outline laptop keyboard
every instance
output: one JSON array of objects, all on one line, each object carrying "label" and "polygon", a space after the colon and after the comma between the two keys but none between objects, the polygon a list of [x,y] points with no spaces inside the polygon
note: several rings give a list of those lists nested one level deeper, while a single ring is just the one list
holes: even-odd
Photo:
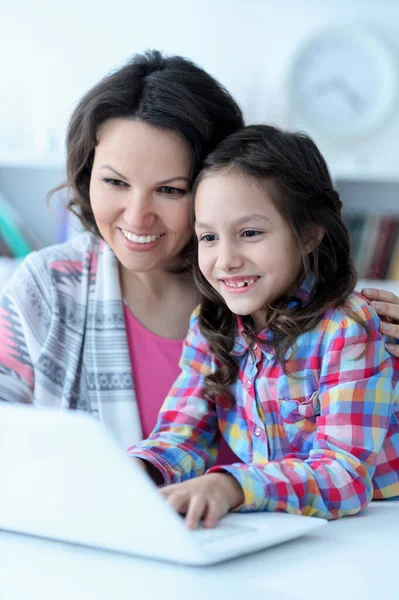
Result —
[{"label": "laptop keyboard", "polygon": [[193,531],[192,533],[200,544],[212,543],[241,536],[257,530],[253,527],[240,524],[228,524],[224,525],[222,521],[216,527],[211,529],[200,526],[198,529]]}]

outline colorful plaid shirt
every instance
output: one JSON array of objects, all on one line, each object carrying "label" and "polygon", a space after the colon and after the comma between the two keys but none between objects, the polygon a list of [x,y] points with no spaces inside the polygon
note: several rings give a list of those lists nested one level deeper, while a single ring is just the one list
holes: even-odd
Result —
[{"label": "colorful plaid shirt", "polygon": [[[347,305],[368,324],[370,335],[369,345],[364,328],[339,309],[330,309],[315,329],[299,336],[287,363],[288,370],[296,378],[285,375],[273,349],[267,342],[269,333],[262,332],[267,343],[253,346],[251,352],[239,327],[232,353],[239,364],[239,376],[231,388],[236,403],[231,407],[222,407],[204,398],[204,377],[216,370],[216,363],[198,326],[198,308],[193,314],[180,365],[182,370],[161,410],[156,427],[148,439],[129,449],[129,455],[149,461],[162,472],[166,484],[181,482],[208,472],[227,471],[236,478],[244,490],[245,502],[235,510],[246,511],[283,511],[332,519],[357,513],[373,499],[381,499],[399,496],[399,434],[398,363],[385,350],[377,315],[358,293],[354,293],[348,298]],[[241,461],[227,466],[214,467],[221,434]],[[306,285],[299,292],[306,296]]]}]

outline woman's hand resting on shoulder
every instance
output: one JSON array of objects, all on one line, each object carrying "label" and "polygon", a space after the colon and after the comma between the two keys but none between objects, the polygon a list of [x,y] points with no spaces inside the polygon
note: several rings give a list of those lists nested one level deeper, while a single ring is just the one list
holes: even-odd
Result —
[{"label": "woman's hand resting on shoulder", "polygon": [[210,528],[215,527],[219,519],[231,510],[237,507],[244,502],[244,494],[242,488],[233,476],[228,473],[210,473],[184,482],[163,487],[160,491],[172,508],[179,513],[185,515],[185,525],[191,529],[196,529],[202,518],[204,527]]},{"label": "woman's hand resting on shoulder", "polygon": [[[394,293],[378,289],[370,288],[362,289],[362,294],[369,300],[371,305],[381,318],[381,322],[380,329],[383,334],[395,339],[399,341],[399,299]],[[399,344],[387,343],[386,346],[387,350],[395,357],[399,357]]]}]

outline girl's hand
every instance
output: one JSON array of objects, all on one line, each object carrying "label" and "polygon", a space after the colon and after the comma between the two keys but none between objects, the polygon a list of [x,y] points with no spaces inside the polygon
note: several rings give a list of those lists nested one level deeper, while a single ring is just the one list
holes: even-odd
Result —
[{"label": "girl's hand", "polygon": [[[399,298],[394,294],[390,292],[377,289],[371,289],[367,288],[362,290],[362,294],[370,301],[371,305],[381,318],[386,318],[381,322],[380,329],[381,333],[393,338],[399,339]],[[388,343],[386,346],[387,350],[394,356],[399,357],[399,345]]]},{"label": "girl's hand", "polygon": [[211,528],[215,526],[220,518],[231,510],[244,502],[244,494],[241,487],[234,477],[227,473],[210,473],[187,481],[182,483],[174,484],[164,487],[160,491],[174,510],[181,514],[186,515],[185,522],[186,526],[191,529],[196,529],[201,519],[204,519],[204,527]]}]

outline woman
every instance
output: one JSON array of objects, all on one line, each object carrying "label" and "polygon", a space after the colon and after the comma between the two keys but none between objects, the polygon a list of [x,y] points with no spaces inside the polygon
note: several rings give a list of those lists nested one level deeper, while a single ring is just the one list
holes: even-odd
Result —
[{"label": "woman", "polygon": [[[220,84],[196,65],[180,57],[163,58],[157,51],[134,57],[127,65],[105,78],[84,96],[72,116],[67,137],[67,186],[71,193],[69,208],[78,215],[87,231],[64,245],[50,247],[29,256],[11,280],[0,297],[0,400],[86,411],[98,417],[125,449],[152,432],[162,402],[179,372],[178,363],[191,312],[197,304],[198,297],[189,269],[192,250],[189,217],[190,188],[205,156],[226,136],[243,126],[242,114],[236,102]],[[399,321],[399,300],[389,304],[395,318]],[[389,334],[399,338],[398,325]]]}]

